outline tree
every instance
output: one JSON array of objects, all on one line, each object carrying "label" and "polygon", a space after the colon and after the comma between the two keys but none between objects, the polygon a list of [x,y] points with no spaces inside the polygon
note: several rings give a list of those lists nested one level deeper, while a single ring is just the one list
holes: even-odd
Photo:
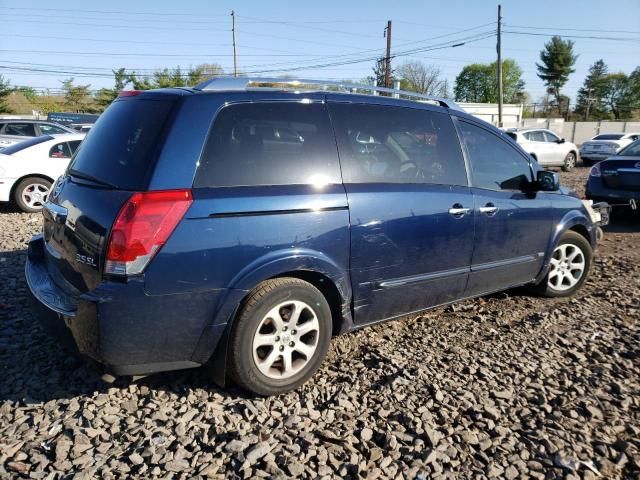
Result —
[{"label": "tree", "polygon": [[[465,66],[456,79],[454,92],[456,101],[480,103],[498,103],[497,61],[490,64],[475,63]],[[524,88],[525,84],[522,78],[522,71],[514,60],[507,59],[502,62],[503,76],[503,99],[505,103],[522,103],[526,95]]]},{"label": "tree", "polygon": [[583,115],[586,121],[591,115],[597,119],[607,118],[607,114],[605,106],[603,102],[607,86],[607,78],[608,68],[602,58],[590,66],[588,74],[584,81],[583,86],[578,90],[577,103],[575,110],[576,113]]},{"label": "tree", "polygon": [[545,44],[545,48],[540,53],[541,64],[537,63],[538,77],[544,81],[550,94],[554,96],[557,105],[560,110],[561,107],[561,89],[567,82],[570,76],[575,70],[573,67],[578,56],[573,53],[574,42],[570,40],[564,41],[558,36],[553,36],[551,40]]},{"label": "tree", "polygon": [[[375,85],[379,87],[384,87],[385,83],[385,76],[386,68],[385,57],[377,59],[372,69],[374,75],[366,77],[365,82],[368,84],[373,84],[375,81]],[[395,71],[394,69],[391,69],[390,76],[390,80],[393,85]]]},{"label": "tree", "polygon": [[214,63],[210,64],[204,63],[206,64],[200,64],[193,68],[189,70],[188,75],[188,85],[194,86],[208,79],[225,75],[223,68],[219,65]]},{"label": "tree", "polygon": [[605,85],[603,95],[603,100],[610,110],[616,120],[620,120],[622,118],[622,114],[629,112],[630,108],[625,103],[629,98],[629,92],[630,86],[629,77],[625,74],[621,72],[619,73],[608,74],[605,78]]},{"label": "tree", "polygon": [[124,90],[130,82],[125,68],[121,68],[117,70],[112,70],[115,82],[114,89],[104,88],[100,89],[96,95],[95,99],[97,104],[102,108],[99,109],[103,110],[119,95],[120,91]]},{"label": "tree", "polygon": [[11,94],[12,90],[9,81],[4,79],[4,77],[0,74],[0,113],[11,113],[11,109],[9,107],[6,102],[7,97]]},{"label": "tree", "polygon": [[640,110],[640,67],[636,67],[632,73],[628,77],[628,85],[620,100],[621,114],[626,118],[632,118],[635,111],[637,118],[637,114]]},{"label": "tree", "polygon": [[61,82],[64,95],[65,107],[77,112],[93,111],[92,100],[90,93],[90,84],[82,85],[75,85],[73,76]]},{"label": "tree", "polygon": [[398,72],[401,83],[401,89],[434,96],[446,97],[447,84],[446,80],[442,78],[441,70],[437,67],[433,65],[427,65],[418,61],[406,62],[399,67]]}]

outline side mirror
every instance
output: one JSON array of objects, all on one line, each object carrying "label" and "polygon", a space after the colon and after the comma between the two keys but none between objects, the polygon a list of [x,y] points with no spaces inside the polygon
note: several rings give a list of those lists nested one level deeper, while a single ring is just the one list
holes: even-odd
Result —
[{"label": "side mirror", "polygon": [[537,184],[538,190],[543,191],[552,192],[560,190],[560,181],[559,176],[557,173],[549,171],[537,171]]},{"label": "side mirror", "polygon": [[565,143],[565,139],[563,138],[559,138],[561,139],[557,140],[557,143],[560,144]]}]

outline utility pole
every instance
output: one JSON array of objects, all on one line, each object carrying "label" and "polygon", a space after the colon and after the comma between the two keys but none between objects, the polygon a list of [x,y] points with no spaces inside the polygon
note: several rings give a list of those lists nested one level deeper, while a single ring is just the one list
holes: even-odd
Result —
[{"label": "utility pole", "polygon": [[236,47],[235,26],[235,14],[233,10],[231,11],[232,23],[232,39],[233,47],[234,69],[234,77],[237,77],[237,51]]},{"label": "utility pole", "polygon": [[591,97],[591,93],[593,89],[594,88],[588,88],[587,95],[587,104],[585,116],[585,121],[588,121],[589,116],[590,112],[591,102],[596,99]]},{"label": "utility pole", "polygon": [[501,30],[502,18],[501,5],[499,2],[498,7],[498,13],[497,36],[497,68],[498,90],[498,127],[503,127],[503,81],[502,72],[501,49]]},{"label": "utility pole", "polygon": [[389,20],[385,29],[385,34],[387,41],[386,46],[385,69],[385,81],[384,88],[390,88],[391,63],[391,32],[392,24],[391,20]]}]

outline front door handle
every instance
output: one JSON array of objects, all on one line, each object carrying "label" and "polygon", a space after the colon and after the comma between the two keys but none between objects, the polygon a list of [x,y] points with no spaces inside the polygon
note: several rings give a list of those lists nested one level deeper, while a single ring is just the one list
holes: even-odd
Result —
[{"label": "front door handle", "polygon": [[479,210],[480,212],[490,216],[494,215],[497,211],[498,210],[496,206],[492,203],[487,203],[484,207],[480,207]]},{"label": "front door handle", "polygon": [[472,209],[463,207],[460,203],[455,203],[448,211],[448,213],[453,216],[457,218],[463,217],[463,216],[471,211],[471,210]]}]

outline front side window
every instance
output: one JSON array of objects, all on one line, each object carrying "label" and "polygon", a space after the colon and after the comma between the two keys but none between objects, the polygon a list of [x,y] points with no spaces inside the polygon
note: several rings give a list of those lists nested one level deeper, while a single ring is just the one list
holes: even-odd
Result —
[{"label": "front side window", "polygon": [[544,132],[544,134],[546,137],[546,141],[552,143],[556,143],[559,141],[559,137],[554,134],[550,132]]},{"label": "front side window", "polygon": [[47,124],[39,124],[39,127],[43,135],[44,134],[50,135],[53,134],[61,134],[70,133],[59,127]]},{"label": "front side window", "polygon": [[525,190],[531,180],[531,170],[529,164],[517,150],[497,136],[482,128],[460,120],[459,124],[464,145],[470,160],[472,169],[472,182],[474,187],[492,190]]},{"label": "front side window", "polygon": [[448,114],[428,110],[390,106],[354,104],[331,104],[330,110],[337,137],[345,183],[425,183],[467,186],[467,179],[464,161],[453,123]]},{"label": "front side window", "polygon": [[68,142],[63,142],[55,145],[50,149],[49,154],[49,158],[71,158],[71,152],[67,143]]},{"label": "front side window", "polygon": [[202,156],[194,184],[195,187],[223,187],[240,186],[341,183],[340,169],[335,141],[333,137],[326,108],[323,104],[294,102],[266,102],[229,105],[222,109],[217,116]]},{"label": "front side window", "polygon": [[33,123],[8,123],[5,128],[4,134],[8,135],[25,136],[31,137],[35,137],[35,131]]}]

